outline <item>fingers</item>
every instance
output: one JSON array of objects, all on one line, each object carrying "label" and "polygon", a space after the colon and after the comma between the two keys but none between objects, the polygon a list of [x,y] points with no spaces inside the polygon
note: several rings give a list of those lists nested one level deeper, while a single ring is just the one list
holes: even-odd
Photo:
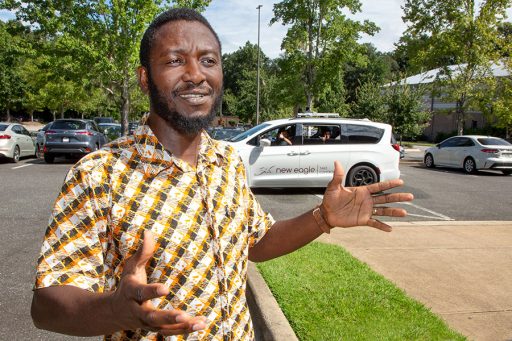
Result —
[{"label": "fingers", "polygon": [[382,182],[375,183],[367,186],[368,189],[372,194],[386,191],[387,190],[401,186],[404,184],[403,180],[399,179],[392,179],[394,180],[390,180]]},{"label": "fingers", "polygon": [[371,219],[368,220],[367,225],[374,228],[387,232],[391,232],[392,230],[391,226],[388,225],[376,219],[371,218]]},{"label": "fingers", "polygon": [[341,186],[344,174],[344,171],[342,166],[340,162],[336,160],[334,163],[334,172],[333,177],[329,184],[328,183],[327,189],[329,189],[333,187],[335,188],[339,188]]},{"label": "fingers", "polygon": [[140,304],[146,301],[159,297],[165,296],[169,294],[169,290],[165,285],[158,283],[154,283],[150,284],[137,285],[134,289],[136,290],[132,290],[133,294],[132,298]]},{"label": "fingers", "polygon": [[381,204],[400,202],[413,201],[414,197],[412,193],[388,193],[390,194],[385,194],[373,196],[373,201],[374,205]]},{"label": "fingers", "polygon": [[407,211],[405,209],[393,207],[374,207],[372,214],[372,216],[379,216],[400,217],[404,217],[407,215]]},{"label": "fingers", "polygon": [[199,316],[194,317],[181,310],[175,309],[171,310],[150,310],[144,312],[141,318],[144,329],[153,330],[165,335],[175,335],[194,332],[195,331],[206,329],[207,326],[205,317]]}]

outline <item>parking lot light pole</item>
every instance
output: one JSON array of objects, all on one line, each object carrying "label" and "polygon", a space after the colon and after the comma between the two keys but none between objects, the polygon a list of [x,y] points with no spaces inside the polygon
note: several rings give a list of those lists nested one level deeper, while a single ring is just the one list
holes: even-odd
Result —
[{"label": "parking lot light pole", "polygon": [[256,125],[260,124],[259,123],[260,105],[260,10],[262,6],[263,5],[258,5],[256,9],[258,10],[258,43],[257,68],[257,93],[256,114]]}]

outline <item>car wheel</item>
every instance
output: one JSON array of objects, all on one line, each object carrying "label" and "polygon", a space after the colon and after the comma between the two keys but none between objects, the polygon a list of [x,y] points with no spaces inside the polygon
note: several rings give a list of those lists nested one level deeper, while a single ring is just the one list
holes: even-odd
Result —
[{"label": "car wheel", "polygon": [[44,158],[45,162],[50,164],[54,162],[55,156],[53,155],[48,154],[44,154]]},{"label": "car wheel", "polygon": [[347,179],[347,185],[352,187],[359,186],[369,185],[378,182],[378,178],[376,173],[374,169],[369,166],[361,165],[362,166],[357,166],[352,169],[348,174]]},{"label": "car wheel", "polygon": [[435,166],[433,156],[431,154],[427,154],[425,157],[424,162],[425,166],[429,168],[434,168]]},{"label": "car wheel", "polygon": [[512,170],[502,170],[502,173],[505,175],[511,175],[512,174]]},{"label": "car wheel", "polygon": [[464,160],[464,162],[463,167],[465,172],[469,174],[475,173],[476,171],[476,165],[474,159],[470,157],[469,157]]},{"label": "car wheel", "polygon": [[11,160],[12,160],[13,163],[18,163],[20,159],[20,149],[18,145],[16,145],[13,152],[13,156]]}]

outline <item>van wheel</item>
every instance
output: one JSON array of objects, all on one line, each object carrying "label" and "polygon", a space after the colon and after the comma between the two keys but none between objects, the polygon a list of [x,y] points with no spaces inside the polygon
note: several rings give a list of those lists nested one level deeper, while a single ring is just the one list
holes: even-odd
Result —
[{"label": "van wheel", "polygon": [[55,156],[53,155],[48,154],[44,154],[44,158],[45,162],[50,164],[54,162]]},{"label": "van wheel", "polygon": [[374,169],[368,166],[363,165],[357,166],[350,170],[348,174],[346,182],[347,182],[347,186],[352,187],[369,185],[378,182],[378,178],[376,173]]},{"label": "van wheel", "polygon": [[464,162],[463,167],[465,172],[469,174],[472,174],[476,172],[476,165],[474,160],[470,157],[469,157],[464,160]]}]

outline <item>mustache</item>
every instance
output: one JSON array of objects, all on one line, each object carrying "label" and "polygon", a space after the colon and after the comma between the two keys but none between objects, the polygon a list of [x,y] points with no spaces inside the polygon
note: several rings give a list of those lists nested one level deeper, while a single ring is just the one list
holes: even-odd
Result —
[{"label": "mustache", "polygon": [[207,93],[209,95],[213,95],[213,90],[209,85],[205,84],[195,85],[197,84],[191,83],[186,83],[179,85],[172,91],[172,95],[177,97],[179,93],[185,91],[198,91]]}]

